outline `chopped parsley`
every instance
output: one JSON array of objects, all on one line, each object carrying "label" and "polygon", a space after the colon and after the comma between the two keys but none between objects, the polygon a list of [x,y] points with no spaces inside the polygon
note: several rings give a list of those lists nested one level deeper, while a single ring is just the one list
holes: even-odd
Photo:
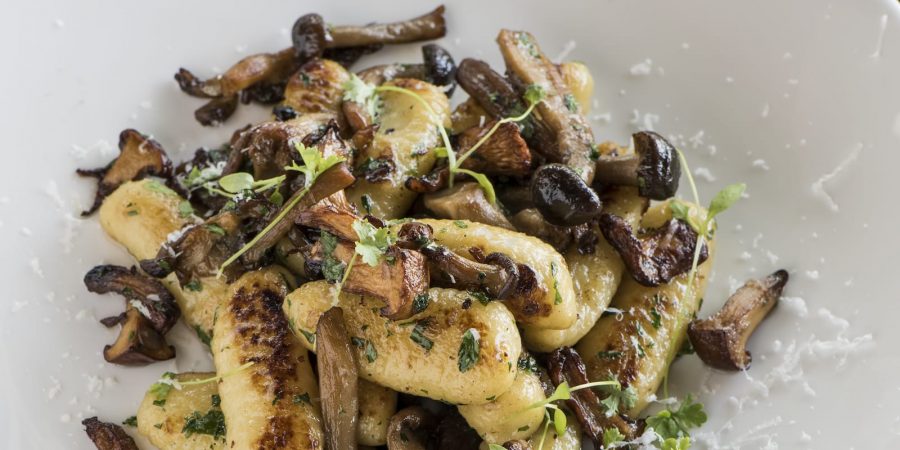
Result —
[{"label": "chopped parsley", "polygon": [[368,340],[364,338],[355,337],[351,337],[351,343],[355,346],[361,350],[363,350],[366,358],[369,363],[373,363],[377,358],[377,351],[372,343]]},{"label": "chopped parsley", "polygon": [[137,427],[137,417],[135,416],[131,416],[126,419],[121,423],[124,425],[133,427]]},{"label": "chopped parsley", "polygon": [[491,300],[489,296],[484,293],[480,291],[471,290],[467,292],[471,296],[477,299],[481,304],[486,306]]},{"label": "chopped parsley", "polygon": [[292,399],[293,404],[300,404],[302,403],[311,404],[310,397],[308,393],[304,393],[302,394],[295,394]]},{"label": "chopped parsley", "polygon": [[416,295],[413,302],[413,314],[417,314],[423,312],[428,306],[430,302],[430,295],[427,292]]},{"label": "chopped parsley", "polygon": [[144,184],[145,188],[151,191],[162,194],[166,195],[177,196],[178,194],[174,191],[168,187],[155,180],[151,180]]},{"label": "chopped parsley", "polygon": [[470,328],[464,333],[458,352],[458,367],[460,372],[466,372],[476,364],[480,355],[480,334],[474,328]]},{"label": "chopped parsley", "polygon": [[333,256],[338,244],[338,238],[335,236],[323,230],[320,235],[320,242],[322,246],[324,256],[322,264],[322,273],[326,280],[330,282],[336,283],[340,282],[343,277],[346,268],[346,264]]},{"label": "chopped parsley", "polygon": [[181,218],[189,218],[194,214],[194,210],[190,202],[186,200],[184,200],[179,203],[178,208],[178,213]]},{"label": "chopped parsley", "polygon": [[469,228],[466,222],[462,220],[454,220],[453,222],[456,227],[463,229]]},{"label": "chopped parsley", "polygon": [[606,351],[601,351],[597,353],[598,358],[602,359],[613,360],[620,358],[624,354],[620,351],[608,350]]},{"label": "chopped parsley", "polygon": [[423,348],[427,351],[433,347],[433,342],[429,338],[424,335],[425,327],[421,320],[415,324],[410,335],[410,339],[417,344]]},{"label": "chopped parsley", "polygon": [[221,236],[225,236],[226,234],[225,230],[220,226],[216,224],[207,224],[205,225],[208,230],[213,233]]},{"label": "chopped parsley", "polygon": [[517,365],[519,370],[526,371],[533,374],[537,373],[539,368],[538,364],[535,358],[530,354],[523,354],[518,360]]},{"label": "chopped parsley", "polygon": [[363,208],[367,214],[371,214],[372,204],[372,198],[367,194],[365,194],[361,196],[360,200]]},{"label": "chopped parsley", "polygon": [[195,325],[194,327],[198,337],[205,345],[210,346],[211,342],[211,336],[198,325]]},{"label": "chopped parsley", "polygon": [[570,92],[569,94],[565,94],[563,99],[566,107],[569,111],[575,113],[579,111],[579,106],[574,96]]},{"label": "chopped parsley", "polygon": [[219,407],[221,404],[221,397],[217,394],[213,394],[211,397],[211,405],[214,407]]},{"label": "chopped parsley", "polygon": [[558,271],[558,267],[555,262],[551,262],[550,266],[551,272],[553,279],[553,287],[555,295],[554,304],[557,305],[562,303],[562,297],[560,293],[559,294],[557,275]]},{"label": "chopped parsley", "polygon": [[184,285],[184,288],[193,292],[199,292],[203,290],[203,286],[201,282],[200,281],[195,279],[189,282]]},{"label": "chopped parsley", "polygon": [[656,433],[666,440],[673,439],[677,440],[683,437],[690,437],[689,430],[703,425],[707,420],[707,416],[701,403],[694,403],[692,396],[688,395],[675,411],[670,407],[646,419],[647,425],[652,427]]},{"label": "chopped parsley", "polygon": [[305,338],[311,345],[315,345],[316,340],[316,336],[315,333],[309,332],[299,328],[298,329]]},{"label": "chopped parsley", "polygon": [[204,415],[197,411],[186,417],[182,432],[188,437],[194,434],[203,434],[213,436],[214,439],[224,439],[226,431],[225,420],[223,412],[219,409],[212,409]]}]

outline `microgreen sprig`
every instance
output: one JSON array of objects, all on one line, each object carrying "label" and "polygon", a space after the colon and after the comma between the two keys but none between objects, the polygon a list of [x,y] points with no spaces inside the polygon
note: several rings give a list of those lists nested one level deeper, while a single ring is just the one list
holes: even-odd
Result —
[{"label": "microgreen sprig", "polygon": [[[532,85],[527,88],[523,97],[528,104],[527,110],[518,116],[504,118],[498,121],[469,149],[457,158],[449,136],[442,123],[436,123],[444,147],[434,148],[436,156],[442,156],[448,158],[448,168],[450,175],[448,183],[452,188],[455,174],[463,174],[472,177],[481,187],[484,191],[487,199],[492,203],[496,203],[496,192],[488,177],[483,174],[461,167],[462,162],[480,148],[503,124],[525,120],[545,97],[546,93],[540,85]],[[386,92],[393,92],[412,97],[425,108],[434,121],[439,121],[439,116],[425,99],[417,93],[411,90],[397,86],[389,85],[383,85],[376,87],[370,85],[355,75],[351,75],[350,79],[344,85],[344,100],[354,101],[363,105],[373,118],[377,114],[379,102],[377,93]]]},{"label": "microgreen sprig", "polygon": [[380,260],[385,254],[390,246],[394,244],[395,240],[388,227],[377,228],[367,221],[358,219],[353,222],[352,227],[357,235],[358,240],[355,243],[354,252],[344,271],[340,281],[336,286],[335,291],[335,301],[336,301],[358,257],[362,258],[363,262],[372,267],[378,266]]},{"label": "microgreen sprig", "polygon": [[170,372],[165,372],[159,380],[150,386],[148,393],[154,395],[155,403],[159,403],[163,404],[172,389],[181,391],[184,386],[199,385],[213,382],[217,382],[223,379],[239,373],[255,364],[254,362],[248,362],[232,370],[226,372],[222,374],[218,374],[212,377],[198,380],[179,381],[174,373]]},{"label": "microgreen sprig", "polygon": [[304,165],[293,164],[284,168],[288,170],[300,172],[305,175],[305,186],[298,194],[294,195],[292,200],[282,208],[278,215],[260,232],[248,243],[222,263],[218,270],[217,277],[221,277],[225,268],[234,262],[255,245],[281,221],[285,218],[307,193],[320,175],[332,167],[344,161],[343,157],[333,155],[325,157],[315,148],[307,147],[301,143],[296,143],[295,147],[303,161]]}]

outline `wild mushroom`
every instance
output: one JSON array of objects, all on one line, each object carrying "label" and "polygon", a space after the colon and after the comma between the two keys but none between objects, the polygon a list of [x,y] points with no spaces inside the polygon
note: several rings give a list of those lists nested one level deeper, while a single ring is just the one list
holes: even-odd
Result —
[{"label": "wild mushroom", "polygon": [[460,414],[457,408],[450,408],[441,419],[434,434],[434,450],[475,450],[479,449],[482,442],[481,438],[475,430],[469,426],[465,419]]},{"label": "wild mushroom", "polygon": [[[675,277],[687,272],[691,269],[696,248],[698,235],[686,222],[672,218],[659,228],[644,230],[635,235],[630,225],[623,218],[610,214],[602,214],[599,223],[601,231],[608,242],[616,249],[635,281],[645,286],[657,286],[668,283]],[[705,242],[699,253],[698,264],[702,264],[708,257],[708,251]]]},{"label": "wild mushroom", "polygon": [[119,156],[105,167],[96,169],[77,169],[77,175],[92,177],[99,179],[97,192],[92,206],[87,210],[82,212],[82,216],[88,216],[98,209],[106,197],[122,184],[149,176],[157,176],[165,178],[171,177],[172,173],[171,163],[161,145],[157,142],[133,129],[126,129],[119,134]]},{"label": "wild mushroom", "polygon": [[334,61],[343,66],[344,68],[349,70],[358,60],[364,56],[375,53],[381,50],[385,46],[382,44],[373,44],[369,45],[356,47],[336,48],[332,48],[326,49],[322,56],[325,59]]},{"label": "wild mushroom", "polygon": [[121,365],[132,366],[140,366],[159,361],[169,360],[175,357],[175,348],[167,344],[163,335],[156,330],[151,322],[137,309],[133,305],[128,305],[124,317],[120,322],[121,329],[116,341],[111,345],[106,345],[103,351],[104,359],[108,362]]},{"label": "wild mushroom", "polygon": [[429,442],[438,422],[434,415],[420,406],[411,406],[399,411],[392,416],[388,425],[387,434],[387,444],[388,450],[429,450]]},{"label": "wild mushroom", "polygon": [[332,307],[319,318],[316,329],[316,342],[322,417],[325,439],[325,448],[331,450],[355,450],[357,446],[357,435],[359,404],[357,388],[358,378],[358,371],[356,359],[356,351],[353,347],[344,322],[342,310],[338,307]]},{"label": "wild mushroom", "polygon": [[478,184],[473,182],[460,183],[449,189],[424,196],[423,201],[424,206],[433,213],[436,217],[457,220],[468,220],[508,229],[515,229],[497,205],[489,202]]},{"label": "wild mushroom", "polygon": [[[615,428],[628,440],[635,438],[638,433],[637,427],[631,420],[619,414],[609,414],[601,409],[600,397],[591,389],[581,389],[571,393],[571,398],[566,401],[566,405],[575,415],[585,433],[593,442],[597,448],[602,448],[604,429]],[[586,373],[586,368],[579,354],[573,349],[569,347],[562,347],[551,353],[547,358],[549,373],[551,379],[556,386],[566,381],[572,387],[590,382]]]},{"label": "wild mushroom", "polygon": [[515,440],[506,442],[501,446],[507,450],[532,450],[532,446],[527,441],[521,440]]},{"label": "wild mushroom", "polygon": [[[417,312],[414,307],[416,298],[426,292],[428,288],[429,274],[425,259],[419,252],[390,245],[376,267],[361,263],[355,264],[342,285],[342,291],[376,297],[384,301],[385,305],[381,310],[382,315],[393,320],[399,320],[408,318]],[[307,263],[317,266],[327,275],[328,265],[342,265],[341,274],[355,254],[353,242],[338,238],[333,244],[320,239],[311,250],[312,257]]]},{"label": "wild mushroom", "polygon": [[592,239],[589,224],[584,224],[573,227],[562,227],[549,223],[535,208],[528,208],[520,211],[509,218],[517,231],[536,237],[552,246],[560,252],[566,251],[574,241],[578,243],[580,248],[585,250],[581,253],[590,253],[592,245],[596,240]]},{"label": "wild mushroom", "polygon": [[124,431],[122,427],[116,424],[101,421],[96,417],[91,417],[82,421],[82,425],[84,425],[86,433],[98,450],[140,450],[133,439]]},{"label": "wild mushroom", "polygon": [[362,26],[332,26],[328,30],[330,36],[328,47],[356,47],[375,44],[398,44],[442,38],[446,33],[446,23],[443,15],[445,8],[441,5],[432,11],[421,16],[403,21],[384,24],[373,24]]},{"label": "wild mushroom", "polygon": [[456,85],[455,77],[457,68],[454,60],[449,52],[442,47],[436,44],[427,44],[422,47],[422,51],[426,76],[426,81],[436,86],[444,87],[447,96],[451,97],[455,89]]},{"label": "wild mushroom", "polygon": [[604,184],[637,186],[641,196],[656,200],[664,200],[672,197],[677,192],[681,170],[680,160],[674,147],[662,136],[652,131],[642,131],[632,135],[635,153],[624,156],[598,156],[596,163],[596,180]]},{"label": "wild mushroom", "polygon": [[101,265],[93,268],[85,275],[84,282],[89,292],[101,294],[112,292],[118,293],[125,297],[128,304],[139,310],[150,322],[155,330],[161,334],[167,333],[180,317],[180,311],[173,296],[162,283],[155,279],[139,273],[134,267],[128,269],[124,267],[112,265]]},{"label": "wild mushroom", "polygon": [[753,332],[776,304],[789,278],[787,271],[779,270],[761,280],[753,279],[748,281],[732,295],[717,313],[706,319],[692,321],[688,329],[688,336],[697,354],[707,365],[724,370],[747,370],[751,362],[751,355],[747,348],[747,343]]},{"label": "wild mushroom", "polygon": [[329,38],[328,31],[328,26],[319,14],[311,13],[299,17],[292,26],[291,36],[293,47],[295,57],[303,62],[322,56],[327,46],[327,42]]},{"label": "wild mushroom", "polygon": [[593,180],[595,163],[590,159],[593,137],[589,124],[580,111],[569,90],[556,67],[544,54],[531,34],[521,31],[501,30],[497,39],[507,68],[507,72],[511,74],[513,83],[521,93],[529,85],[540,85],[547,94],[537,107],[540,119],[552,132],[554,137],[554,145],[537,149],[551,162],[566,164],[589,185]]},{"label": "wild mushroom", "polygon": [[560,226],[571,226],[583,224],[596,217],[601,212],[602,204],[598,195],[577,173],[567,166],[560,164],[547,164],[542,166],[534,173],[531,183],[532,198],[537,209],[548,222]]}]

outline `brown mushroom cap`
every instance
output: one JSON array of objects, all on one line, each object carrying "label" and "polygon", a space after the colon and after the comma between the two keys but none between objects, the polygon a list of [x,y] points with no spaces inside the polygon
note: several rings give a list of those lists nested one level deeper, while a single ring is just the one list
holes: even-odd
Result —
[{"label": "brown mushroom cap", "polygon": [[680,160],[674,147],[663,136],[651,131],[644,131],[633,134],[632,138],[635,152],[627,155],[602,155],[597,158],[596,165],[596,181],[605,184],[638,186],[641,196],[656,200],[664,200],[672,197],[677,192],[681,171]]},{"label": "brown mushroom cap", "polygon": [[355,450],[357,446],[357,433],[359,405],[357,389],[358,375],[356,352],[352,345],[344,322],[342,310],[338,307],[332,307],[321,316],[316,326],[316,335],[317,355],[322,414],[326,443],[325,448],[335,450],[340,449]]},{"label": "brown mushroom cap", "polygon": [[529,442],[522,440],[514,440],[503,443],[503,448],[510,450],[532,450],[532,447]]},{"label": "brown mushroom cap", "polygon": [[87,434],[98,450],[139,450],[133,439],[119,425],[101,421],[96,417],[91,417],[82,421]]},{"label": "brown mushroom cap", "polygon": [[93,268],[84,276],[84,283],[90,292],[101,294],[115,292],[124,296],[128,301],[138,301],[149,315],[148,319],[156,331],[161,334],[167,333],[180,317],[180,311],[173,296],[162,283],[157,280],[137,272],[136,268],[128,269],[124,267],[112,265],[101,265]]},{"label": "brown mushroom cap", "polygon": [[105,167],[97,169],[80,169],[76,171],[79,175],[99,178],[98,189],[93,204],[88,210],[82,212],[82,216],[90,215],[99,208],[105,198],[122,184],[149,176],[157,176],[165,178],[171,177],[172,173],[171,163],[161,145],[157,142],[133,129],[126,129],[119,134],[119,145],[120,155]]},{"label": "brown mushroom cap", "polygon": [[388,425],[387,434],[387,444],[388,450],[426,450],[430,448],[429,443],[430,438],[438,423],[434,415],[420,406],[412,406],[399,411],[392,416]]},{"label": "brown mushroom cap", "polygon": [[114,344],[105,346],[103,351],[104,359],[108,362],[121,365],[132,366],[139,366],[175,358],[175,348],[167,344],[163,335],[156,331],[150,321],[139,311],[132,306],[128,306],[125,317],[121,323],[121,330]]},{"label": "brown mushroom cap", "polygon": [[490,203],[485,196],[484,192],[476,182],[464,182],[456,185],[452,188],[441,191],[437,193],[425,195],[423,199],[423,205],[437,217],[454,220],[468,220],[512,230],[512,225],[497,205]]},{"label": "brown mushroom cap", "polygon": [[692,321],[688,329],[688,336],[697,354],[707,365],[724,370],[746,370],[751,364],[751,353],[746,349],[747,342],[753,332],[776,304],[789,278],[787,271],[779,270],[761,280],[753,279],[749,280],[730,297],[720,311],[706,319]]},{"label": "brown mushroom cap", "polygon": [[[667,283],[677,276],[687,272],[691,269],[698,238],[697,233],[686,222],[676,219],[671,219],[659,228],[644,230],[637,236],[629,225],[623,218],[610,214],[602,214],[600,218],[600,228],[607,241],[616,249],[635,281],[645,286],[657,286]],[[704,241],[699,257],[698,264],[702,264],[708,257],[707,247]]]}]

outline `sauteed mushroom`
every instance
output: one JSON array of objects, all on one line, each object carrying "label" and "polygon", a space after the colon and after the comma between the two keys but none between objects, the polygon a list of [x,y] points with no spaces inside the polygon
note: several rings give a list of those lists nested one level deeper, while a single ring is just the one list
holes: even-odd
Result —
[{"label": "sauteed mushroom", "polygon": [[458,184],[451,188],[433,194],[429,194],[423,197],[423,205],[438,217],[459,220],[468,220],[508,229],[515,229],[497,205],[490,203],[477,183],[468,182]]},{"label": "sauteed mushroom", "polygon": [[342,309],[333,306],[320,317],[316,329],[317,355],[322,414],[326,443],[325,448],[329,450],[355,450],[357,446],[357,433],[359,404],[357,388],[358,378],[358,371],[355,352],[353,348],[344,322]]},{"label": "sauteed mushroom", "polygon": [[137,309],[129,304],[126,310],[124,318],[120,321],[121,329],[116,341],[111,345],[105,346],[103,351],[104,359],[111,363],[129,366],[138,366],[160,361],[171,359],[175,357],[175,348],[167,344],[163,335],[156,330],[151,322]]},{"label": "sauteed mushroom", "polygon": [[105,167],[96,169],[77,169],[77,173],[82,176],[96,177],[99,181],[97,192],[92,206],[87,210],[82,212],[82,216],[88,216],[97,210],[105,198],[123,183],[140,179],[150,175],[168,178],[172,176],[172,165],[161,145],[157,142],[133,129],[126,129],[119,134],[119,145],[120,155]]},{"label": "sauteed mushroom", "polygon": [[91,417],[82,421],[87,434],[98,450],[139,450],[133,439],[118,425],[101,421],[96,417]]},{"label": "sauteed mushroom", "polygon": [[157,280],[137,272],[136,268],[128,269],[124,267],[112,265],[101,265],[93,268],[85,275],[84,282],[89,292],[101,294],[112,292],[118,293],[125,297],[127,301],[145,315],[155,330],[161,334],[167,333],[180,317],[180,311],[174,298],[161,282]]},{"label": "sauteed mushroom", "polygon": [[751,355],[745,346],[753,332],[776,304],[789,278],[787,271],[779,270],[761,280],[753,279],[748,281],[732,295],[718,312],[706,319],[692,321],[688,329],[690,340],[697,354],[707,365],[724,370],[746,370],[751,364]]},{"label": "sauteed mushroom", "polygon": [[387,444],[388,450],[426,450],[430,448],[429,441],[438,423],[434,415],[420,406],[412,406],[399,411],[392,417],[388,426],[387,437]]},{"label": "sauteed mushroom", "polygon": [[635,152],[626,156],[598,156],[596,164],[596,175],[597,181],[606,184],[630,185],[638,187],[640,195],[654,200],[664,200],[672,197],[677,190],[681,171],[680,160],[674,147],[662,136],[652,131],[644,131],[633,134],[633,139]]},{"label": "sauteed mushroom", "polygon": [[594,218],[601,212],[602,204],[596,192],[587,185],[578,174],[568,167],[561,164],[548,164],[540,167],[534,174],[531,183],[532,198],[537,209],[548,222],[560,226],[571,226],[583,224]]},{"label": "sauteed mushroom", "polygon": [[375,44],[396,44],[441,38],[446,34],[446,26],[443,14],[445,9],[442,4],[432,11],[421,16],[404,21],[384,24],[374,24],[362,26],[335,26],[329,29],[330,38],[328,47],[356,47]]},{"label": "sauteed mushroom", "polygon": [[[620,217],[604,213],[600,218],[600,228],[607,241],[616,249],[635,281],[646,286],[657,286],[667,283],[677,276],[691,270],[698,235],[686,222],[676,219],[671,219],[662,227],[644,231],[637,236],[628,224]],[[698,265],[702,263],[709,257],[705,241],[699,255]]]}]

